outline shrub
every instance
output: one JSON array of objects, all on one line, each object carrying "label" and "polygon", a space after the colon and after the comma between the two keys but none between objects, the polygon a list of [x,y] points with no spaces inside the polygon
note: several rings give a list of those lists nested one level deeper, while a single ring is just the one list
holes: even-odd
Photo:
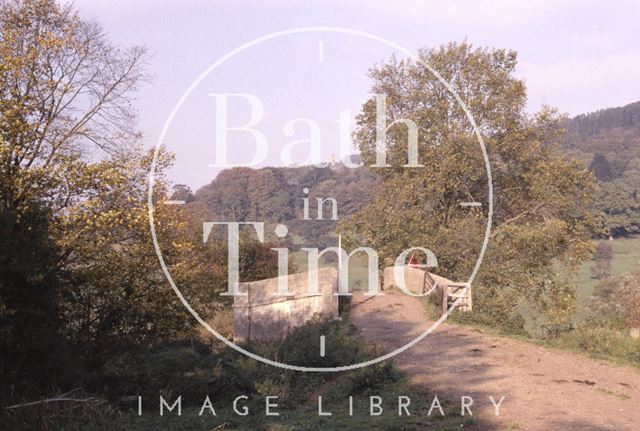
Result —
[{"label": "shrub", "polygon": [[610,358],[616,358],[640,366],[640,343],[624,333],[605,328],[592,328],[584,326],[573,331],[560,335],[554,342],[556,345],[584,351],[599,357]]},{"label": "shrub", "polygon": [[348,392],[350,395],[376,393],[380,392],[387,386],[396,382],[402,377],[402,373],[394,367],[392,362],[385,362],[359,369],[348,376],[348,381],[350,385]]},{"label": "shrub", "polygon": [[208,391],[208,381],[214,377],[214,359],[209,350],[199,342],[183,341],[149,350],[127,351],[114,355],[106,360],[104,364],[90,380],[89,387],[96,391],[102,392],[111,399],[131,395],[156,396],[160,390],[183,394],[187,403],[191,400],[200,403]]},{"label": "shrub", "polygon": [[[271,359],[293,365],[309,367],[333,367],[347,365],[371,359],[374,355],[366,346],[353,325],[347,321],[333,321],[315,320],[290,332],[286,338],[279,342],[254,342],[247,346],[247,350]],[[285,407],[294,407],[302,403],[326,381],[336,376],[326,373],[317,373],[285,370],[261,363],[245,357],[234,351],[227,350],[221,354],[219,359],[220,375],[211,386],[218,398],[231,397],[241,394],[277,395],[281,404]],[[390,365],[384,368],[373,367],[369,374],[362,373],[357,382],[363,382],[368,379],[382,384],[386,381],[392,381]],[[326,337],[325,357],[319,356],[319,341],[321,334]],[[356,383],[354,387],[360,387],[360,383]]]}]

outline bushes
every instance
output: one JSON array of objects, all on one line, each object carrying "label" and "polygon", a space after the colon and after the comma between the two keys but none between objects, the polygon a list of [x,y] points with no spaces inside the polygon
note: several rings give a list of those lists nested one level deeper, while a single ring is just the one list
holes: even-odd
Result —
[{"label": "bushes", "polygon": [[68,347],[58,333],[61,323],[54,299],[59,289],[59,250],[48,235],[52,215],[44,203],[31,201],[24,203],[22,208],[14,210],[0,208],[0,306],[0,402],[12,403],[20,401],[22,397],[29,397],[40,388],[68,384],[75,376],[75,365]]},{"label": "bushes", "polygon": [[48,402],[9,410],[1,409],[0,414],[0,429],[4,430],[45,431],[55,430],[74,431],[124,431],[123,423],[123,416],[115,407],[110,405],[103,400],[95,398],[81,391],[72,391],[66,395],[81,401],[75,402]]},{"label": "bushes", "polygon": [[[229,348],[214,352],[201,342],[186,340],[154,348],[143,347],[111,354],[94,374],[88,377],[87,389],[90,393],[103,395],[110,403],[100,403],[100,413],[93,417],[91,411],[92,405],[75,420],[68,417],[68,410],[79,406],[64,406],[57,410],[28,407],[12,418],[14,429],[85,429],[89,422],[97,431],[103,422],[107,424],[104,429],[120,429],[122,422],[138,420],[135,411],[125,412],[124,407],[136,409],[136,395],[143,396],[143,409],[157,409],[159,396],[172,401],[180,395],[184,411],[198,411],[207,395],[218,406],[230,405],[233,399],[241,395],[248,396],[247,404],[252,412],[263,410],[265,396],[277,396],[280,410],[292,412],[318,395],[337,402],[346,394],[355,395],[382,392],[393,387],[401,377],[390,361],[345,373],[323,373],[286,370],[262,363],[247,357]],[[294,330],[283,340],[271,342],[255,342],[245,346],[249,351],[274,360],[302,366],[332,367],[370,360],[377,354],[367,347],[352,325],[347,321],[325,321],[317,320]],[[326,338],[326,356],[319,356],[319,338],[323,334]],[[241,426],[244,419],[233,417],[228,426]],[[157,413],[150,411],[144,417],[157,421]],[[34,417],[28,423],[23,421],[22,416]],[[121,403],[122,397],[132,397],[125,403]],[[120,403],[123,411],[114,407]],[[98,395],[85,396],[98,399]]]},{"label": "bushes", "polygon": [[550,342],[554,346],[573,349],[587,352],[595,356],[608,359],[617,359],[640,366],[640,340],[635,340],[626,334],[605,328],[598,328],[582,327],[573,331],[565,333]]},{"label": "bushes", "polygon": [[[247,357],[229,348],[216,353],[200,342],[185,341],[152,349],[125,351],[111,356],[90,380],[90,390],[103,393],[112,400],[123,396],[140,395],[156,400],[160,391],[175,396],[182,395],[183,405],[201,405],[203,399],[208,395],[213,399],[230,400],[239,395],[278,396],[283,407],[294,407],[302,403],[328,379],[337,378],[346,391],[357,393],[368,388],[373,391],[397,380],[400,376],[391,363],[381,364],[343,374],[292,371],[271,366]],[[293,365],[312,367],[333,367],[347,365],[368,360],[376,355],[367,347],[353,325],[346,321],[329,321],[315,320],[306,325],[296,328],[283,340],[276,342],[254,342],[244,347],[249,351],[273,360]],[[324,357],[319,356],[319,341],[321,334],[326,337],[326,353]]]},{"label": "bushes", "polygon": [[339,395],[344,396],[345,393],[350,395],[369,394],[377,394],[389,386],[401,379],[402,373],[393,366],[392,362],[385,362],[358,369],[347,375],[345,379],[346,383],[341,389]]},{"label": "bushes", "polygon": [[[347,365],[370,357],[371,353],[367,351],[366,347],[353,325],[347,322],[325,321],[315,321],[293,330],[280,345],[279,354],[281,361],[294,365],[310,367],[334,367]],[[325,357],[319,357],[319,339],[324,334],[326,342]]]},{"label": "bushes", "polygon": [[600,281],[596,286],[593,294],[588,303],[588,316],[575,336],[578,341],[568,340],[578,344],[580,348],[601,355],[615,357],[640,365],[640,340],[634,340],[628,335],[628,331],[640,327],[640,294],[638,288],[640,284],[640,272],[622,274],[616,277]]},{"label": "bushes", "polygon": [[[373,392],[397,381],[402,376],[391,363],[378,364],[353,371],[339,374],[295,371],[282,369],[260,363],[233,352],[225,352],[220,362],[222,375],[212,385],[219,396],[238,394],[278,395],[280,404],[287,408],[292,408],[304,402],[326,382],[331,379],[335,379],[332,384],[342,396],[346,393],[355,394],[368,390]],[[367,347],[353,325],[347,321],[322,321],[318,320],[293,330],[281,343],[252,343],[247,349],[265,357],[292,365],[311,367],[334,367],[348,365],[374,358],[377,354]],[[325,356],[319,357],[319,339],[321,335],[325,336],[326,343]]]},{"label": "bushes", "polygon": [[183,341],[149,350],[140,350],[124,351],[109,358],[93,377],[89,378],[89,386],[92,390],[103,393],[110,399],[116,399],[123,396],[138,395],[156,397],[160,391],[181,394],[187,403],[192,400],[199,403],[208,393],[208,382],[215,377],[214,358],[208,348],[199,342]]}]

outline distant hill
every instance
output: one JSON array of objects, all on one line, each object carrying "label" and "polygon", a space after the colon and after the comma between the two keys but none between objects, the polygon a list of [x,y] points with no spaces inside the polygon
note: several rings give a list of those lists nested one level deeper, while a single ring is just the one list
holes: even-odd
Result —
[{"label": "distant hill", "polygon": [[[338,217],[342,218],[354,213],[367,204],[374,194],[379,180],[366,168],[351,169],[337,162],[325,167],[304,166],[300,167],[267,167],[259,169],[235,168],[223,171],[209,184],[196,191],[195,197],[185,198],[189,194],[182,189],[177,195],[179,199],[194,200],[200,205],[204,205],[218,220],[251,221],[261,221],[272,224],[283,223],[290,229],[288,239],[291,245],[322,247],[336,245],[335,231],[336,222],[331,220],[331,203],[325,203],[324,220],[317,220],[317,207],[316,198],[335,198],[338,204]],[[608,231],[614,235],[640,232],[640,204],[636,204],[636,196],[640,196],[634,184],[640,169],[640,101],[623,107],[605,109],[568,119],[564,126],[567,132],[562,148],[568,156],[582,160],[594,172],[601,183],[606,185],[597,197],[598,207],[606,221]],[[309,215],[312,220],[304,220],[302,210],[304,197],[309,197]],[[308,194],[303,193],[304,188],[309,188]],[[618,196],[612,198],[614,191]]]},{"label": "distant hill", "polygon": [[566,121],[565,128],[567,132],[566,140],[563,144],[563,149],[571,156],[584,161],[589,166],[595,161],[598,167],[604,158],[610,166],[611,178],[598,178],[607,181],[624,176],[625,172],[640,158],[640,101],[625,106],[605,109],[587,114],[581,114]]},{"label": "distant hill", "polygon": [[[267,167],[259,169],[235,168],[223,171],[209,184],[199,189],[195,194],[195,201],[203,203],[220,220],[247,221],[258,221],[270,223],[284,223],[289,229],[289,239],[299,245],[316,246],[336,245],[335,230],[337,222],[332,220],[332,204],[328,201],[324,204],[323,219],[318,221],[317,198],[333,198],[337,201],[338,215],[339,219],[355,212],[369,202],[375,191],[377,183],[376,177],[364,168],[349,168],[339,163],[324,167],[305,166],[301,167]],[[303,220],[303,199],[309,197],[309,220]],[[304,189],[308,189],[308,193],[304,194]]]},{"label": "distant hill", "polygon": [[567,133],[563,148],[569,156],[583,160],[599,181],[599,189],[595,197],[594,207],[601,222],[599,235],[624,236],[640,233],[640,101],[625,106],[600,110],[596,112],[577,116],[568,120],[565,126]]},{"label": "distant hill", "polygon": [[640,133],[640,101],[621,107],[609,108],[586,114],[579,115],[569,120],[566,127],[567,131],[570,136],[590,137],[605,134],[610,131],[617,129],[629,129]]}]

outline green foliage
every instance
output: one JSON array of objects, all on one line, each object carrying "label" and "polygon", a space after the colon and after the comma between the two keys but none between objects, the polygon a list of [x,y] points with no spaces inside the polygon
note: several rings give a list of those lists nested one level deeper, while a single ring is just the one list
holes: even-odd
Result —
[{"label": "green foliage", "polygon": [[606,327],[617,330],[627,330],[633,328],[640,328],[640,272],[634,272],[632,273],[627,273],[602,281],[596,286],[588,307],[589,311],[587,322],[590,326],[597,327]]},{"label": "green foliage", "polygon": [[113,400],[125,396],[140,395],[146,398],[156,398],[159,391],[182,395],[186,405],[193,403],[201,403],[203,398],[210,392],[208,382],[216,377],[216,372],[213,367],[215,360],[210,350],[200,342],[196,340],[187,340],[180,342],[175,342],[149,349],[141,348],[130,348],[121,352],[109,355],[100,368],[88,381],[88,388],[102,393]]},{"label": "green foliage", "polygon": [[[611,240],[594,240],[596,245],[602,242],[607,242],[612,246],[613,254],[611,265],[612,266],[611,275],[615,276],[631,272],[637,271],[640,260],[640,237],[636,236],[624,237]],[[587,299],[592,295],[594,288],[598,281],[592,278],[590,268],[592,262],[584,262],[574,278],[576,283],[579,287],[579,292],[582,302]]]},{"label": "green foliage", "polygon": [[[557,274],[557,261],[572,269],[590,255],[591,197],[594,187],[592,176],[581,164],[560,156],[556,145],[560,140],[562,119],[553,110],[545,109],[531,119],[525,112],[526,91],[522,81],[514,77],[516,52],[494,49],[476,49],[466,42],[420,51],[420,56],[443,76],[464,99],[484,136],[493,174],[495,210],[489,248],[475,282],[474,314],[480,314],[497,325],[522,330],[518,307],[523,301],[546,314],[548,320],[558,324],[570,318],[575,296],[565,274]],[[434,252],[438,260],[437,272],[451,279],[466,279],[472,271],[484,239],[487,207],[472,209],[460,206],[461,202],[486,200],[488,178],[477,142],[465,113],[437,79],[419,63],[392,59],[387,63],[372,69],[373,93],[386,94],[389,120],[410,119],[417,123],[419,161],[425,168],[402,168],[407,159],[407,127],[395,126],[388,130],[386,146],[388,168],[376,168],[382,181],[372,202],[343,223],[340,228],[353,244],[368,244],[380,253],[384,265],[392,264],[401,251],[414,246],[426,247]],[[355,134],[362,158],[367,165],[373,165],[378,148],[376,140],[375,102],[372,98],[363,107]]]},{"label": "green foliage", "polygon": [[599,242],[594,253],[594,258],[595,262],[591,269],[594,279],[601,280],[607,278],[611,275],[611,263],[613,256],[613,251],[612,247],[609,243],[605,242]]},{"label": "green foliage", "polygon": [[[621,274],[602,280],[596,285],[592,295],[585,304],[586,312],[584,318],[574,330],[564,332],[548,342],[554,346],[587,352],[601,358],[618,360],[640,366],[640,342],[631,336],[631,331],[640,327],[640,272],[635,272]],[[615,250],[616,243],[622,241],[629,242],[629,240],[615,240],[614,245]]]},{"label": "green foliage", "polygon": [[600,188],[595,199],[595,207],[600,219],[600,230],[606,235],[610,235],[615,236],[632,234],[640,232],[640,157],[631,162],[625,171],[624,176],[609,182],[600,184]]},{"label": "green foliage", "polygon": [[401,379],[403,375],[395,368],[391,362],[384,362],[361,368],[349,374],[345,380],[346,384],[340,387],[340,391],[336,391],[336,396],[343,396],[343,394],[358,395],[378,394]]},{"label": "green foliage", "polygon": [[19,400],[21,396],[35,392],[35,388],[42,385],[65,385],[75,375],[74,362],[66,345],[57,333],[61,323],[54,299],[59,288],[59,256],[57,246],[49,237],[50,212],[37,203],[31,202],[18,210],[0,208],[0,307],[0,400]]},{"label": "green foliage", "polygon": [[[331,205],[325,204],[324,220],[317,220],[317,198],[332,197],[338,201],[338,218],[352,213],[364,206],[371,197],[376,185],[375,177],[364,168],[351,169],[338,165],[332,168],[328,167],[264,168],[255,170],[247,168],[235,168],[223,171],[209,184],[196,191],[196,200],[203,203],[216,220],[233,221],[248,221],[283,222],[289,227],[290,238],[297,237],[302,238],[295,245],[317,246],[322,247],[335,245],[336,241],[334,237],[336,222],[331,219]],[[309,220],[303,220],[302,200],[305,196],[309,198]],[[305,187],[310,189],[309,195],[302,194]]]},{"label": "green foliage", "polygon": [[[153,348],[159,344],[185,338],[193,332],[194,322],[168,285],[159,264],[149,230],[149,210],[147,206],[147,182],[153,154],[141,148],[129,96],[146,77],[142,69],[145,58],[144,48],[113,47],[95,21],[81,19],[71,5],[60,5],[52,0],[20,0],[0,3],[0,214],[3,243],[0,255],[2,278],[0,282],[2,348],[0,361],[3,383],[38,381],[34,389],[49,392],[57,385],[68,384],[58,377],[70,371],[100,372],[104,362],[125,349]],[[182,208],[163,204],[170,194],[164,175],[173,158],[162,150],[157,161],[153,194],[155,229],[168,268],[190,303],[206,318],[225,304],[218,295],[226,286],[226,249],[202,243],[202,220],[207,214],[194,202]],[[265,245],[243,239],[240,263],[242,278],[249,280],[276,275],[276,255]],[[66,350],[59,346],[61,337],[74,347],[73,358],[54,369],[53,365]],[[192,200],[188,190],[179,188],[177,197]],[[20,393],[14,387],[1,385],[16,394]],[[265,179],[256,179],[255,187]]]},{"label": "green foliage", "polygon": [[[330,321],[316,321],[292,330],[280,346],[279,357],[285,362],[290,364],[311,367],[335,367],[352,364],[355,358],[361,360],[371,355],[352,324]],[[326,335],[326,353],[324,357],[318,356],[318,341],[321,335]]]},{"label": "green foliage", "polygon": [[60,211],[83,194],[82,175],[89,158],[95,158],[102,150],[108,155],[135,144],[139,137],[135,127],[136,115],[128,100],[139,82],[146,78],[141,69],[145,59],[145,50],[139,47],[127,49],[110,45],[102,30],[94,21],[81,19],[71,5],[60,5],[53,0],[19,0],[2,2],[0,6],[0,124],[0,149],[2,200],[9,207],[16,208],[25,200],[46,199],[54,210]]},{"label": "green foliage", "polygon": [[593,206],[599,214],[600,224],[597,235],[621,236],[640,232],[640,191],[637,186],[640,182],[640,128],[638,127],[640,114],[640,101],[623,107],[605,109],[591,114],[579,115],[565,123],[568,133],[562,147],[572,156],[591,164],[591,168],[601,183]]},{"label": "green foliage", "polygon": [[[70,295],[62,280],[79,267],[68,264],[82,252],[67,246],[78,239],[75,235],[87,227],[75,231],[65,230],[65,220],[82,203],[92,200],[93,193],[105,192],[105,200],[115,197],[107,189],[110,171],[97,173],[102,165],[93,161],[102,157],[118,164],[123,153],[133,147],[139,136],[135,127],[135,112],[129,104],[129,98],[139,82],[145,78],[141,68],[145,58],[144,49],[136,47],[128,49],[113,46],[106,39],[100,27],[93,21],[81,19],[71,6],[59,4],[52,0],[20,0],[0,3],[0,167],[0,197],[4,246],[10,247],[3,258],[3,290],[7,293],[2,307],[10,320],[22,321],[21,325],[6,324],[7,340],[30,347],[17,346],[18,362],[30,363],[44,357],[55,357],[59,351],[55,346],[61,316],[67,330],[80,322],[64,312],[70,309],[58,303],[61,294]],[[57,374],[44,365],[41,371],[34,370],[34,376],[46,376],[54,386]],[[60,367],[59,374],[75,367],[75,361],[69,361],[68,367]],[[94,319],[90,309],[83,309],[85,320]],[[96,239],[87,234],[83,239],[89,243]],[[12,356],[3,349],[3,359]],[[29,358],[20,357],[30,350]],[[85,298],[92,293],[84,291]],[[37,323],[41,330],[33,329]]]},{"label": "green foliage", "polygon": [[587,326],[562,334],[558,337],[550,341],[551,346],[575,350],[588,353],[599,358],[618,360],[638,366],[640,366],[640,342],[623,333],[612,331],[606,328],[591,327]]},{"label": "green foliage", "polygon": [[[353,364],[373,358],[375,353],[367,348],[351,323],[336,321],[314,321],[290,331],[285,339],[279,342],[252,342],[247,349],[269,359],[294,365],[310,367],[333,367]],[[279,396],[284,405],[291,407],[304,402],[321,384],[332,376],[326,373],[307,373],[298,371],[284,370],[260,363],[228,350],[221,356],[219,364],[221,374],[212,387],[217,395],[223,397],[245,392]],[[326,354],[323,358],[318,355],[318,341],[321,334],[326,336]],[[390,374],[392,370],[386,369],[380,375]]]},{"label": "green foliage", "polygon": [[[409,423],[409,429],[420,429],[420,418],[424,416],[425,408],[412,407],[412,416],[399,419],[392,412],[398,407],[394,403],[400,393],[423,398],[428,395],[423,388],[406,387],[399,371],[389,362],[354,371],[337,374],[295,372],[272,367],[250,359],[230,349],[213,354],[197,343],[192,347],[186,341],[150,350],[129,351],[113,357],[106,365],[102,375],[117,380],[121,386],[119,392],[144,394],[147,406],[155,408],[158,387],[166,397],[183,393],[183,417],[172,416],[161,419],[163,424],[194,430],[210,429],[223,423],[230,429],[281,429],[276,427],[300,426],[304,429],[327,428],[323,418],[317,416],[317,395],[323,396],[323,407],[335,413],[331,423],[341,424],[350,429],[399,429]],[[253,343],[244,347],[260,355],[303,365],[335,366],[369,359],[376,355],[365,344],[348,322],[314,321],[291,332],[288,337],[280,341]],[[247,403],[251,412],[264,412],[264,396],[278,396],[279,418],[264,418],[260,415],[240,417],[232,413],[228,407],[233,399],[239,395],[249,395]],[[347,394],[355,397],[358,408],[362,410],[369,394],[381,395],[385,399],[384,409],[390,413],[380,417],[369,417],[367,411],[352,417],[346,416],[345,403]],[[106,422],[129,429],[149,429],[159,427],[158,417],[153,410],[140,417],[124,414],[117,420],[111,414]],[[218,417],[196,416],[206,394],[213,400]],[[318,359],[317,340],[320,334],[326,334],[328,343],[327,355],[334,349],[339,353]],[[453,415],[453,419],[434,416],[428,420],[444,425],[455,422],[457,418]],[[447,401],[441,400],[446,411],[450,411]]]},{"label": "green foliage", "polygon": [[598,152],[594,156],[589,166],[589,170],[593,173],[598,181],[606,182],[611,180],[615,178],[608,160],[606,156]]},{"label": "green foliage", "polygon": [[[65,332],[92,366],[97,366],[103,354],[128,346],[147,346],[185,336],[193,323],[171,290],[167,288],[150,237],[145,180],[152,155],[131,151],[125,156],[114,157],[89,165],[87,181],[90,185],[82,202],[71,206],[59,219],[58,244],[66,251],[64,287],[60,297],[61,308],[68,323]],[[155,212],[158,239],[164,246],[167,257],[176,257],[189,252],[191,244],[184,235],[185,223],[174,209],[160,204]],[[180,280],[181,268],[170,264],[171,269],[175,268],[176,278]],[[167,165],[171,159],[163,158],[159,165]],[[158,202],[164,199],[161,189],[158,193]]]},{"label": "green foliage", "polygon": [[195,196],[191,189],[187,185],[183,184],[175,184],[173,187],[173,192],[170,197],[171,200],[180,200],[186,203],[190,203],[195,200]]},{"label": "green foliage", "polygon": [[637,129],[640,125],[640,102],[635,102],[623,107],[604,109],[592,113],[579,115],[567,122],[566,126],[570,136],[573,136],[582,138],[591,136],[600,135],[606,131],[618,129]]},{"label": "green foliage", "polygon": [[[247,358],[229,349],[216,353],[191,338],[194,323],[166,283],[150,241],[145,179],[153,156],[141,149],[129,96],[146,77],[143,71],[145,52],[140,46],[127,49],[111,45],[97,23],[80,18],[71,5],[60,5],[52,0],[19,0],[0,3],[0,271],[0,400],[17,402],[79,382],[114,399],[124,395],[184,394],[185,405],[199,404],[206,393],[224,400],[241,393],[279,395],[286,408],[297,408],[332,377],[327,374],[284,371]],[[487,178],[466,118],[446,92],[432,90],[439,85],[419,65],[394,61],[372,71],[376,91],[387,94],[391,110],[422,125],[421,159],[429,169],[414,173],[392,168],[379,177],[363,168],[326,167],[230,169],[195,194],[181,185],[171,194],[163,176],[172,160],[164,151],[158,161],[153,212],[158,239],[171,274],[193,307],[206,319],[227,304],[218,295],[226,286],[226,242],[217,236],[215,245],[202,243],[201,220],[286,222],[295,238],[317,246],[335,245],[335,221],[301,221],[302,187],[310,187],[309,200],[333,196],[339,203],[339,216],[356,214],[346,227],[379,249],[387,261],[405,246],[425,245],[437,252],[442,273],[453,278],[468,274],[483,233],[484,210],[460,210],[461,200],[483,200]],[[555,325],[566,321],[574,299],[572,287],[555,274],[553,264],[560,260],[572,267],[586,255],[585,237],[591,178],[579,165],[558,157],[552,144],[558,139],[558,116],[546,110],[534,119],[523,115],[526,94],[523,82],[513,77],[516,53],[454,44],[441,49],[421,52],[464,96],[485,136],[496,176],[496,224],[486,267],[478,277],[475,320],[498,324],[514,333],[524,326],[516,306],[523,298],[537,305]],[[306,366],[338,366],[366,360],[374,356],[349,323],[316,321],[292,331],[284,341],[253,343],[246,348],[275,360]],[[639,231],[637,176],[617,174],[620,166],[632,174],[635,164],[603,152],[616,178],[603,186],[599,202],[604,232],[619,234]],[[131,429],[107,406],[36,407],[40,413],[14,416],[8,429],[86,429],[100,423],[94,413],[115,419],[103,429]],[[638,283],[636,274],[626,283],[598,287],[597,296],[618,308],[601,311],[597,318],[616,328],[638,326],[640,302],[627,290]],[[399,373],[389,362],[340,376],[336,387],[355,394],[386,390],[401,382]],[[276,276],[275,244],[260,244],[245,236],[241,237],[240,276],[246,281]],[[609,332],[587,346],[587,333],[577,345],[589,351],[610,353],[637,361],[637,351],[625,337],[622,343]],[[356,136],[363,158],[371,157],[371,102],[364,106]],[[406,154],[402,127],[390,131],[389,161],[398,166]],[[596,122],[588,139],[598,140],[601,130],[638,124],[633,115],[621,123],[617,119]],[[634,133],[620,132],[617,136],[623,155],[633,154]],[[317,356],[319,335],[327,336],[327,356]],[[168,198],[188,201],[184,207],[162,205]],[[609,299],[624,296],[632,299],[625,305]],[[399,424],[376,424],[380,428],[399,428]],[[350,421],[344,428],[363,427]]]},{"label": "green foliage", "polygon": [[[133,346],[152,346],[189,336],[193,331],[194,321],[168,284],[160,267],[149,230],[146,179],[153,154],[134,149],[125,156],[114,157],[92,164],[86,181],[92,185],[82,202],[71,206],[59,220],[61,227],[57,242],[69,253],[65,263],[65,285],[60,300],[65,317],[70,324],[65,327],[67,337],[72,340],[92,367],[99,367],[102,358],[110,352]],[[194,309],[206,319],[230,301],[219,296],[227,287],[227,266],[226,233],[221,229],[205,245],[202,241],[202,220],[209,220],[207,212],[194,203],[183,207],[163,204],[167,197],[163,174],[172,161],[169,155],[161,152],[156,169],[154,220],[155,233],[168,269],[181,291]],[[275,245],[249,240],[243,236],[240,248],[240,277],[247,281],[277,276],[277,256],[269,249]]]}]

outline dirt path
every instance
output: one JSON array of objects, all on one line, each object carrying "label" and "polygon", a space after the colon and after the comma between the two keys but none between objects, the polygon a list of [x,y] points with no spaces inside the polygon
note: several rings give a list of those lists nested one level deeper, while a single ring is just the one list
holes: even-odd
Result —
[{"label": "dirt path", "polygon": [[[472,328],[444,324],[421,342],[395,357],[396,364],[407,373],[413,383],[424,385],[439,395],[448,395],[459,406],[461,395],[471,396],[474,400],[473,413],[478,422],[476,429],[489,430],[513,429],[542,431],[607,430],[640,430],[640,371],[567,352],[547,348],[512,339],[491,336]],[[432,322],[428,320],[421,303],[416,299],[392,290],[384,296],[372,298],[355,293],[352,304],[351,318],[366,339],[387,351],[400,347],[424,331]],[[502,395],[506,397],[501,407],[500,416],[495,418],[489,395],[498,401]]]}]

